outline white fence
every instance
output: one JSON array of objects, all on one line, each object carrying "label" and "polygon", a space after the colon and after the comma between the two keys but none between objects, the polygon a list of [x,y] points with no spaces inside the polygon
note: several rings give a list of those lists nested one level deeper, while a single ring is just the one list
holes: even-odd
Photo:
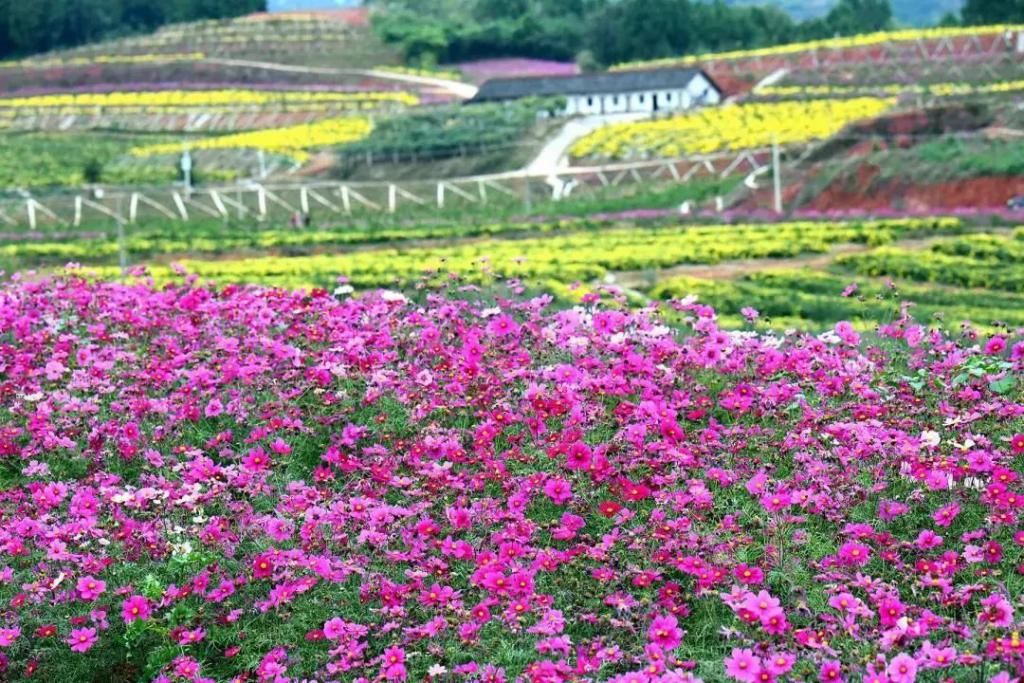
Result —
[{"label": "white fence", "polygon": [[0,199],[0,224],[38,229],[46,225],[81,226],[85,222],[104,221],[128,224],[155,217],[183,223],[197,219],[243,219],[264,220],[273,217],[327,213],[342,216],[371,212],[392,214],[412,208],[435,209],[487,204],[497,200],[529,203],[545,199],[562,199],[635,183],[684,183],[697,179],[718,179],[741,174],[751,177],[764,173],[771,161],[771,150],[756,150],[733,154],[704,156],[685,159],[634,162],[562,169],[553,174],[534,175],[518,172],[426,181],[392,182],[317,182],[282,184],[251,184],[188,189],[181,186],[143,189],[108,189],[42,196],[26,194],[14,199]]}]

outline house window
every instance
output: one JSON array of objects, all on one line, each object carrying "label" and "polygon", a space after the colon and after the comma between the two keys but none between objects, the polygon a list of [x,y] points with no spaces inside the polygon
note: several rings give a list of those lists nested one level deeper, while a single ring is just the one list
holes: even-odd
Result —
[{"label": "house window", "polygon": [[615,95],[617,96],[613,96],[613,105],[616,105],[616,107],[619,103],[619,96]]},{"label": "house window", "polygon": [[593,106],[593,97],[588,97],[587,100],[587,105],[589,106]]},{"label": "house window", "polygon": [[639,96],[639,103],[643,104],[645,101],[645,95],[641,94]]},{"label": "house window", "polygon": [[668,93],[667,96],[666,95],[668,101],[671,102],[673,99],[673,93]]}]

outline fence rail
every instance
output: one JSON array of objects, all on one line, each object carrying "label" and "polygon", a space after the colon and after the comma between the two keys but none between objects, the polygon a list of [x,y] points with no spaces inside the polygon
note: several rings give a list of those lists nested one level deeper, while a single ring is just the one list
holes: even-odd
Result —
[{"label": "fence rail", "polygon": [[130,188],[37,196],[26,194],[18,198],[0,199],[0,224],[36,230],[48,225],[79,226],[88,221],[111,221],[121,224],[132,224],[151,217],[186,223],[199,218],[264,220],[286,216],[310,216],[313,212],[343,215],[371,212],[392,214],[412,208],[485,205],[501,198],[513,198],[528,204],[547,195],[556,200],[593,193],[605,188],[654,182],[685,183],[695,179],[762,174],[771,162],[771,149],[669,160],[646,161],[560,169],[556,173],[530,174],[522,171],[457,178],[402,182],[319,182],[280,184],[250,184],[191,189],[178,186],[142,189]]}]

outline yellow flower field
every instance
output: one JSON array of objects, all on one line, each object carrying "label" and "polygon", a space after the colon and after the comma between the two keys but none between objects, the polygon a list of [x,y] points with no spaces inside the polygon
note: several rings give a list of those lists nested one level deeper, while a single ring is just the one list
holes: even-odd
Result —
[{"label": "yellow flower field", "polygon": [[386,103],[410,106],[417,104],[419,100],[415,94],[402,91],[362,92],[334,92],[280,91],[237,89],[219,89],[190,91],[170,90],[135,92],[77,93],[0,98],[0,109],[45,108],[96,108],[109,109],[145,107],[164,108],[199,108],[223,106],[234,107],[285,104],[361,103],[382,104]]},{"label": "yellow flower field", "polygon": [[200,61],[206,58],[206,54],[202,52],[186,52],[182,53],[124,54],[98,55],[60,58],[14,60],[0,62],[0,68],[24,68],[29,67],[40,68],[53,67],[84,66],[100,64],[130,64],[167,63],[187,61]]},{"label": "yellow flower field", "polygon": [[[195,150],[258,149],[289,155],[298,161],[304,161],[310,155],[304,150],[348,143],[365,138],[372,131],[372,123],[367,119],[358,116],[326,120],[310,124],[260,130],[194,140],[188,143],[189,148]],[[134,148],[130,155],[137,157],[148,157],[163,154],[181,153],[182,143],[162,143]]]},{"label": "yellow flower field", "polygon": [[624,63],[614,66],[612,70],[640,69],[667,66],[684,66],[693,64],[763,57],[774,57],[818,50],[832,50],[871,47],[887,43],[942,40],[973,36],[983,36],[1024,30],[1022,25],[1001,24],[987,26],[916,29],[897,30],[793,43],[762,48],[731,51]]},{"label": "yellow flower field", "polygon": [[895,104],[895,99],[867,98],[796,101],[769,103],[754,103],[708,108],[666,119],[619,123],[604,127],[580,139],[571,147],[571,155],[576,158],[593,157],[620,158],[641,154],[672,157],[761,148],[777,142],[783,145],[808,142],[831,137],[853,122],[878,116]]},{"label": "yellow flower field", "polygon": [[755,89],[756,95],[784,97],[816,97],[841,96],[868,93],[881,93],[893,95],[904,93],[930,94],[938,96],[950,96],[976,94],[993,94],[1013,92],[1024,90],[1024,80],[976,84],[963,82],[924,84],[848,85],[808,85],[786,86],[767,86]]}]

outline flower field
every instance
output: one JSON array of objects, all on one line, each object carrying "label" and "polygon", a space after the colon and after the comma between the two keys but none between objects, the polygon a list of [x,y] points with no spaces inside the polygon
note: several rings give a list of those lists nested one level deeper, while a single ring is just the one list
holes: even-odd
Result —
[{"label": "flower field", "polygon": [[730,333],[719,328],[710,307],[679,299],[664,309],[687,330],[668,325],[654,308],[624,313],[612,299],[559,310],[546,298],[493,298],[455,286],[410,300],[392,291],[352,298],[252,287],[207,288],[182,280],[161,288],[83,280],[73,274],[0,285],[0,471],[2,478],[0,665],[8,679],[155,681],[353,681],[689,683],[803,681],[1011,681],[1024,671],[1022,626],[1024,409],[1019,389],[1024,343],[1014,335],[948,338],[901,315],[867,338],[843,322],[820,336]]},{"label": "flower field", "polygon": [[1000,94],[1018,92],[1024,89],[1024,80],[1015,79],[989,83],[952,82],[923,84],[909,83],[850,85],[837,84],[819,85],[791,85],[769,86],[756,89],[756,95],[785,98],[834,97],[883,93],[889,95],[897,95],[903,93],[927,94],[939,97]]},{"label": "flower field", "polygon": [[63,113],[97,110],[118,110],[217,109],[248,107],[306,107],[310,105],[327,105],[355,109],[370,109],[386,105],[412,106],[418,103],[418,96],[407,92],[320,92],[307,90],[287,91],[243,89],[201,90],[183,90],[167,89],[152,91],[54,94],[0,98],[0,116],[5,109],[14,112],[25,109],[59,109]]},{"label": "flower field", "polygon": [[[521,278],[542,287],[594,281],[616,271],[665,268],[681,264],[712,264],[731,259],[757,259],[826,253],[835,245],[856,242],[884,242],[902,234],[939,234],[960,232],[962,224],[954,219],[926,220],[910,219],[852,224],[817,222],[782,224],[696,227],[685,225],[648,228],[637,226],[523,238],[475,241],[449,246],[419,247],[392,246],[372,250],[287,257],[260,256],[235,259],[187,260],[182,263],[191,273],[222,283],[258,283],[290,288],[331,287],[336,275],[345,274],[353,285],[362,288],[413,284],[429,272],[442,281],[451,271],[476,284],[493,284],[496,278]],[[154,266],[148,272],[161,283],[175,279],[174,268]],[[117,277],[118,268],[99,268],[95,271],[103,277]]]},{"label": "flower field", "polygon": [[775,141],[784,145],[810,142],[831,137],[851,123],[880,115],[895,104],[894,99],[862,97],[846,99],[797,100],[771,103],[759,102],[702,109],[670,118],[620,123],[605,126],[583,137],[572,146],[571,153],[576,158],[596,157],[617,159],[641,155],[672,157],[768,147]]},{"label": "flower field", "polygon": [[[245,132],[190,140],[189,148],[200,150],[261,149],[291,156],[300,161],[308,157],[307,149],[335,145],[340,145],[360,140],[370,134],[372,127],[369,119],[354,116],[342,118],[324,120],[315,123]],[[142,158],[166,154],[177,154],[181,152],[182,142],[153,144],[137,147],[130,151],[130,155]]]},{"label": "flower field", "polygon": [[894,44],[905,43],[912,46],[919,43],[932,43],[940,41],[955,41],[973,38],[999,39],[1022,29],[1021,26],[1004,24],[987,26],[949,27],[895,30],[793,43],[768,47],[654,60],[622,64],[614,68],[619,70],[655,68],[665,66],[684,66],[732,61],[761,59],[805,54],[850,52],[849,57],[864,56],[866,49],[883,47]]}]

